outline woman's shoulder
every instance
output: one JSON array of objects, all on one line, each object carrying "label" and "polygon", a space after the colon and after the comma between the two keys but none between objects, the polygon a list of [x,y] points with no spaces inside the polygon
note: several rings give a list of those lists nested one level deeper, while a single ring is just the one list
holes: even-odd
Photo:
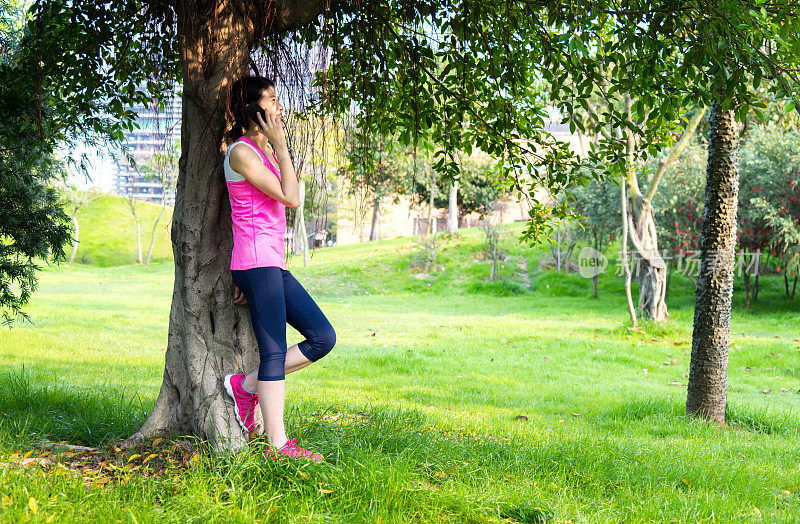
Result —
[{"label": "woman's shoulder", "polygon": [[[237,140],[228,147],[227,153],[230,160],[239,163],[248,163],[256,161],[262,164],[260,156],[253,146],[242,140]],[[248,147],[242,147],[238,144],[243,144]]]}]

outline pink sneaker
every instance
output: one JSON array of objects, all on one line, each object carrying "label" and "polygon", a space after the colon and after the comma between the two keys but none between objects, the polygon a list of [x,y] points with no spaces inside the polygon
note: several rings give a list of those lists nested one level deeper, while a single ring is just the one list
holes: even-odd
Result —
[{"label": "pink sneaker", "polygon": [[254,415],[258,400],[257,394],[247,392],[242,386],[245,375],[239,374],[237,375],[227,375],[224,380],[225,389],[229,395],[233,398],[235,406],[235,411],[237,420],[245,431],[252,432],[255,430],[255,422]]},{"label": "pink sneaker", "polygon": [[265,447],[264,452],[264,456],[270,459],[279,459],[283,457],[294,459],[307,460],[313,462],[321,462],[325,460],[320,453],[310,451],[300,447],[297,444],[297,438],[289,440],[284,446],[277,451],[268,444]]}]

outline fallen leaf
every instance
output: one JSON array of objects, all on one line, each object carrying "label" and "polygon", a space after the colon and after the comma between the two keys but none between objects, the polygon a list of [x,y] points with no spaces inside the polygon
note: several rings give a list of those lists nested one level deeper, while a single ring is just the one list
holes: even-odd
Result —
[{"label": "fallen leaf", "polygon": [[30,509],[32,513],[37,514],[38,510],[38,506],[36,501],[34,497],[30,497],[29,499],[28,506]]},{"label": "fallen leaf", "polygon": [[141,455],[139,454],[133,454],[135,455],[130,456],[128,460],[128,464],[129,463],[138,458],[141,458]]}]

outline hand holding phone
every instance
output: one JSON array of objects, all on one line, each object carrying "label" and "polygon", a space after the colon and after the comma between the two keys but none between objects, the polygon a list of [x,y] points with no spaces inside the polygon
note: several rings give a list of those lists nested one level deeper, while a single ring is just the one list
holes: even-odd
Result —
[{"label": "hand holding phone", "polygon": [[246,106],[245,111],[248,118],[249,118],[257,124],[259,124],[256,114],[260,114],[264,122],[268,121],[267,120],[265,110],[256,102],[252,102]]}]

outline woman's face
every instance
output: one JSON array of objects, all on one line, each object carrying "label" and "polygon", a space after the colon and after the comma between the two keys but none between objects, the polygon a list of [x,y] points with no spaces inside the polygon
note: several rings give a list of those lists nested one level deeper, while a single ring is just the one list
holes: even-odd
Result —
[{"label": "woman's face", "polygon": [[259,101],[259,105],[264,109],[266,113],[276,116],[282,116],[283,107],[278,100],[276,91],[274,87],[270,87],[263,91],[261,99]]}]

